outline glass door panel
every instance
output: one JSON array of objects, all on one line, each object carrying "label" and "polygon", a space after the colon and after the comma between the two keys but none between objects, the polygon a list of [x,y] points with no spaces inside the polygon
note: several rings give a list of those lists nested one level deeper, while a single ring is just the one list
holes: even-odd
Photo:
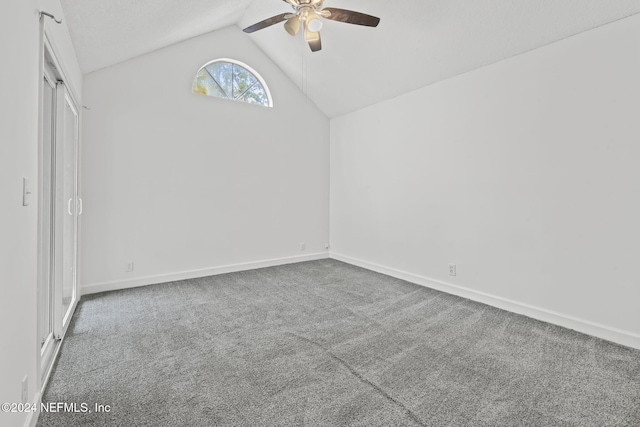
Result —
[{"label": "glass door panel", "polygon": [[75,301],[76,293],[76,236],[78,207],[77,190],[77,160],[78,114],[65,90],[63,120],[64,136],[60,153],[63,157],[63,169],[59,176],[61,180],[63,197],[66,203],[62,228],[62,259],[60,265],[63,270],[61,281],[62,303],[63,329],[70,319],[69,309]]},{"label": "glass door panel", "polygon": [[53,286],[54,298],[54,333],[56,338],[60,338],[71,317],[70,309],[74,306],[76,295],[76,246],[78,203],[77,198],[77,153],[78,131],[78,114],[74,104],[62,82],[58,82],[56,90],[56,103],[57,107],[56,116],[55,171],[54,175],[55,187],[54,220],[54,251],[53,255],[54,273],[54,282]]}]

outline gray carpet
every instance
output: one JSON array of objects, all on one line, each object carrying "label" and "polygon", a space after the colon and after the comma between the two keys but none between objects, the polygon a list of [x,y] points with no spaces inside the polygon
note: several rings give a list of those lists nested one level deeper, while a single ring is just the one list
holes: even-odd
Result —
[{"label": "gray carpet", "polygon": [[44,396],[44,402],[66,402],[111,405],[109,413],[41,413],[38,426],[368,426],[640,426],[640,352],[575,332],[331,260],[323,260],[87,296],[81,300]]}]

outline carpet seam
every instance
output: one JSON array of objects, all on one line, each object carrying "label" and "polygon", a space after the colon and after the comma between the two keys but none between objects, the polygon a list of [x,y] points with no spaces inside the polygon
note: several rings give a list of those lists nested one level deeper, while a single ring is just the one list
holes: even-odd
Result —
[{"label": "carpet seam", "polygon": [[323,350],[328,355],[343,366],[355,377],[361,382],[373,388],[379,394],[399,408],[413,420],[414,422],[423,427],[429,427],[421,421],[414,412],[401,402],[389,394],[382,388],[366,378],[349,365],[348,363],[330,351],[320,344],[303,336],[289,332],[288,334],[311,344]]}]

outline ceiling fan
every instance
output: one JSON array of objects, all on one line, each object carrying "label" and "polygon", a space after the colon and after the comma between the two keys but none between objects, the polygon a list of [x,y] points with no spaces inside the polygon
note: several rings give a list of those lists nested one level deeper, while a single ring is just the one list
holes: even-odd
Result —
[{"label": "ceiling fan", "polygon": [[380,19],[376,17],[358,12],[343,9],[333,8],[322,8],[324,0],[282,0],[291,5],[295,13],[285,13],[269,18],[243,29],[244,32],[251,33],[271,26],[283,21],[287,21],[284,25],[287,32],[293,36],[297,35],[302,25],[304,28],[304,37],[313,52],[321,50],[321,45],[320,30],[322,27],[322,22],[320,18],[324,18],[340,22],[372,27],[376,27],[379,23]]}]

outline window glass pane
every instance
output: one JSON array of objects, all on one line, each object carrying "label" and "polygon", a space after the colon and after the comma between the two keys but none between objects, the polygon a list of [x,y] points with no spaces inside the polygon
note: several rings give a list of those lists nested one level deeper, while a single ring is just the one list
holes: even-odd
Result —
[{"label": "window glass pane", "polygon": [[230,99],[269,107],[271,102],[266,89],[259,77],[251,71],[238,63],[221,60],[217,60],[210,63],[201,68],[195,78],[192,85],[192,92],[194,93]]},{"label": "window glass pane", "polygon": [[246,92],[242,99],[244,102],[253,103],[265,106],[268,106],[269,104],[268,98],[264,89],[260,84],[256,84]]},{"label": "window glass pane", "polygon": [[233,64],[226,62],[215,62],[205,67],[209,72],[213,78],[219,85],[226,95],[225,97],[230,98],[232,97],[233,76],[232,72]]},{"label": "window glass pane", "polygon": [[247,70],[237,65],[234,65],[233,76],[234,74],[234,98],[238,98],[248,89],[257,82],[257,78]]},{"label": "window glass pane", "polygon": [[205,69],[202,69],[195,78],[192,89],[192,92],[206,95],[220,97],[224,98],[226,97],[224,93],[216,83]]}]

